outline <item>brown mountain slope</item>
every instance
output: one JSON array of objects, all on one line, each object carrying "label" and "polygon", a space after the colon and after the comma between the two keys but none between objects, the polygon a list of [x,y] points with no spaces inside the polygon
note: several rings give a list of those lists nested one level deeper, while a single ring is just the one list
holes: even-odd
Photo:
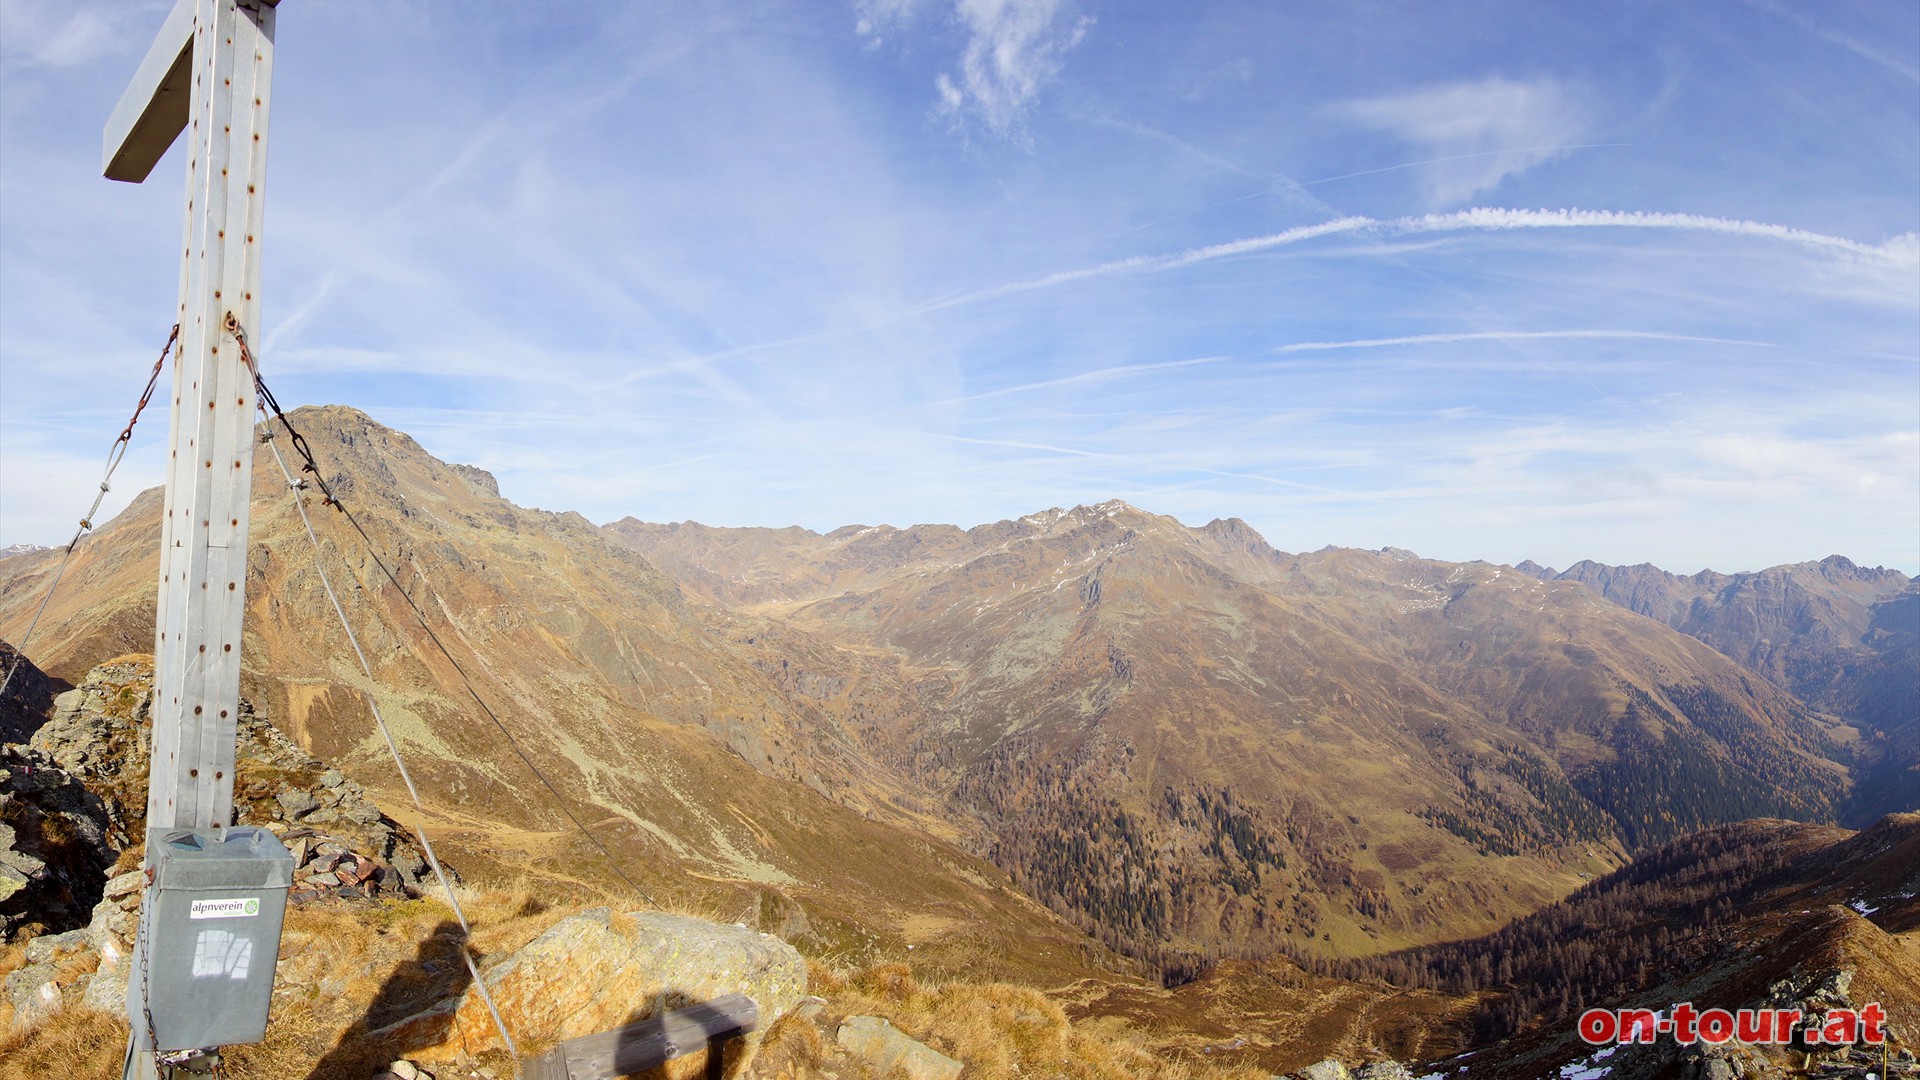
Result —
[{"label": "brown mountain slope", "polygon": [[1690,576],[1674,575],[1651,565],[1615,566],[1583,561],[1560,573],[1528,562],[1519,569],[1543,579],[1579,581],[1617,604],[1659,620],[1710,645],[1812,704],[1862,726],[1867,738],[1856,751],[1858,788],[1844,813],[1849,821],[1866,824],[1889,812],[1920,809],[1920,585],[1895,569],[1862,567],[1837,554],[1826,559],[1731,575],[1706,571]]},{"label": "brown mountain slope", "polygon": [[1337,551],[1285,556],[1235,520],[1193,529],[1117,502],[958,530],[945,526],[764,533],[624,522],[608,530],[719,599],[850,650],[896,657],[939,735],[931,759],[957,802],[983,815],[994,834],[993,856],[1030,890],[1107,940],[1143,955],[1264,949],[1304,940],[1325,951],[1356,953],[1494,927],[1618,863],[1623,851],[1715,822],[1767,813],[1826,820],[1845,788],[1843,771],[1820,755],[1831,735],[1788,696],[1694,640],[1605,602],[1575,584],[1549,584],[1491,566],[1442,564],[1399,553]]},{"label": "brown mountain slope", "polygon": [[[486,474],[444,466],[412,441],[346,408],[300,409],[294,414],[329,479],[507,728],[634,878],[659,896],[757,912],[804,946],[852,958],[987,934],[1002,944],[1004,963],[1038,980],[1085,972],[1091,952],[1080,936],[1008,887],[1004,875],[953,845],[963,832],[922,810],[934,800],[872,758],[834,715],[784,691],[754,655],[688,608],[673,583],[578,516],[521,509],[499,498]],[[255,461],[254,547],[249,565],[245,692],[310,751],[335,762],[398,808],[407,803],[372,725],[363,693],[374,692],[428,798],[427,824],[470,874],[520,873],[610,883],[613,875],[465,693],[455,671],[416,628],[398,590],[380,578],[345,519],[308,496],[332,576],[376,672],[371,687],[360,673],[330,614],[307,539],[266,450]],[[34,658],[53,675],[77,678],[103,657],[150,648],[159,498],[150,492],[82,545],[33,643]],[[0,563],[0,628],[23,625],[43,591],[53,558],[41,553]]]},{"label": "brown mountain slope", "polygon": [[[1586,1007],[1662,1009],[1685,1000],[1698,1010],[1768,1006],[1798,1008],[1810,1015],[1836,1005],[1881,1004],[1894,1037],[1909,1048],[1920,1035],[1920,815],[1891,815],[1860,833],[1777,821],[1750,821],[1706,831],[1664,846],[1564,900],[1485,938],[1344,965],[1351,977],[1391,970],[1396,978],[1448,991],[1493,991],[1477,1008],[1472,1076],[1506,1080],[1551,1075],[1568,1062],[1592,1059],[1596,1048],[1580,1042],[1572,1020]],[[1653,1046],[1624,1049],[1608,1062],[1617,1078],[1669,1075],[1675,1058],[1696,1056],[1665,1037]],[[1739,1053],[1769,1057],[1774,1068],[1801,1064],[1801,1055],[1777,1049]],[[1489,1041],[1517,1030],[1521,1034],[1489,1047]]]},{"label": "brown mountain slope", "polygon": [[[1664,1009],[1681,1000],[1705,1008],[1786,1007],[1881,1004],[1902,1047],[1913,1047],[1920,1027],[1920,815],[1894,815],[1861,832],[1780,821],[1751,821],[1716,827],[1657,848],[1545,909],[1481,938],[1358,960],[1226,961],[1174,991],[1091,984],[1070,998],[1075,1015],[1116,1016],[1171,1029],[1165,1040],[1215,1060],[1252,1062],[1272,1072],[1291,1072],[1331,1056],[1352,1067],[1386,1058],[1424,1062],[1406,1074],[1464,1080],[1526,1080],[1580,1074],[1622,1080],[1699,1076],[1700,1047],[1686,1052],[1669,1035],[1650,1048],[1614,1048],[1602,1058],[1576,1035],[1574,1020],[1586,1007]],[[1747,1070],[1717,1075],[1781,1076],[1803,1064],[1801,1053],[1731,1050]]]}]

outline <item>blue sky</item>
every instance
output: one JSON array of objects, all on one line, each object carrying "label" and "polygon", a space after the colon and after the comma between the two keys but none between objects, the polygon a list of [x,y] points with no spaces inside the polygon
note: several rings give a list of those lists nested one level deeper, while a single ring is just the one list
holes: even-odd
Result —
[{"label": "blue sky", "polygon": [[[1116,497],[1191,523],[1238,515],[1283,549],[1395,545],[1445,559],[1653,562],[1678,571],[1750,569],[1834,553],[1920,572],[1920,8],[1908,2],[1075,4],[1061,0],[860,0],[850,3],[481,3],[287,0],[280,7],[268,180],[262,364],[281,402],[354,404],[445,458],[487,467],[522,505],[725,525],[975,523]],[[139,187],[99,179],[100,128],[170,5],[0,0],[0,541],[64,543],[159,347],[173,306],[183,164],[178,146]],[[163,411],[144,420],[108,509],[161,477]]]}]

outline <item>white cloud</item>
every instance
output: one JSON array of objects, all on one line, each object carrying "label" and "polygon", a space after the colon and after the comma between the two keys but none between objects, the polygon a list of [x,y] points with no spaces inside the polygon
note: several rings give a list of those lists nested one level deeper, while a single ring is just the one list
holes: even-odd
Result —
[{"label": "white cloud", "polygon": [[1771,0],[1746,0],[1747,4],[1790,22],[1814,36],[1846,50],[1912,82],[1920,82],[1920,69],[1901,56],[1897,44],[1892,52],[1885,51],[1868,42],[1819,24],[1795,11]]},{"label": "white cloud", "polygon": [[1495,77],[1473,82],[1456,83],[1407,94],[1346,102],[1331,110],[1334,116],[1399,137],[1427,155],[1417,164],[1431,205],[1455,204],[1498,186],[1502,181],[1571,151],[1591,126],[1587,111],[1561,84],[1548,80],[1521,82]]},{"label": "white cloud", "polygon": [[[942,75],[940,85],[945,110],[952,112],[972,109],[998,134],[1019,134],[1027,111],[1042,87],[1058,73],[1064,54],[1080,43],[1093,22],[1092,17],[1066,18],[1065,5],[1058,0],[958,0],[955,12],[969,33],[957,89]],[[951,91],[959,90],[959,105],[955,105]]]},{"label": "white cloud", "polygon": [[[1015,139],[1023,138],[1026,115],[1044,87],[1059,74],[1064,55],[1082,41],[1094,22],[1092,16],[1073,17],[1070,0],[953,0],[951,17],[967,38],[956,70],[935,75],[937,113],[957,123],[974,117],[996,134]],[[889,35],[903,29],[925,5],[921,0],[855,0],[855,33],[874,49],[887,43]]]},{"label": "white cloud", "polygon": [[1132,376],[1220,363],[1228,358],[1219,356],[1213,356],[1170,361],[1113,366],[1063,377],[1015,385],[931,403],[936,406],[970,402],[1036,390],[1100,382]]},{"label": "white cloud", "polygon": [[1384,223],[1389,230],[1412,232],[1453,231],[1463,229],[1517,229],[1607,227],[1710,232],[1766,238],[1804,246],[1845,252],[1851,255],[1883,260],[1893,265],[1910,265],[1920,262],[1920,240],[1913,234],[1902,234],[1878,246],[1783,225],[1691,214],[1636,211],[1538,210],[1481,207],[1449,214],[1432,214]]},{"label": "white cloud", "polygon": [[1582,329],[1546,331],[1493,331],[1425,334],[1387,338],[1293,343],[1276,347],[1273,351],[1280,354],[1432,344],[1447,344],[1483,341],[1521,341],[1575,339],[1611,340],[1643,340],[1773,347],[1763,342],[1644,331]]},{"label": "white cloud", "polygon": [[868,42],[869,47],[877,48],[886,43],[886,33],[905,23],[917,5],[919,0],[856,0],[854,5],[856,33]]}]

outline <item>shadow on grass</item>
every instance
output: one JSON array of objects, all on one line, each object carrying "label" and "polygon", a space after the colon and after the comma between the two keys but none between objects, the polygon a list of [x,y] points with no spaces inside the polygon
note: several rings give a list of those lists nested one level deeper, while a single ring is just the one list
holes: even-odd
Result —
[{"label": "shadow on grass", "polygon": [[[444,1040],[454,1020],[451,1009],[428,1013],[436,1005],[457,1000],[472,981],[459,950],[464,935],[457,921],[443,919],[420,945],[415,958],[397,965],[367,1008],[365,1014],[342,1034],[336,1046],[317,1062],[305,1080],[363,1080],[413,1048],[432,1045]],[[417,1022],[398,1027],[400,1022],[415,1017]]]}]

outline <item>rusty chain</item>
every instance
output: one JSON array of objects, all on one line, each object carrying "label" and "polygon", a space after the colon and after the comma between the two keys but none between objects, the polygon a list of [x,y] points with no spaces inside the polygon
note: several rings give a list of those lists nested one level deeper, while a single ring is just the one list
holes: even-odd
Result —
[{"label": "rusty chain", "polygon": [[[243,327],[234,313],[230,311],[225,316],[225,328],[238,344],[242,361],[252,376],[260,410],[270,421],[277,419],[288,434],[290,443],[302,460],[301,473],[313,475],[314,483],[323,496],[323,504],[345,512],[345,508],[325,482],[307,441],[293,426],[261,376]],[[262,439],[272,438],[270,430]]]}]

